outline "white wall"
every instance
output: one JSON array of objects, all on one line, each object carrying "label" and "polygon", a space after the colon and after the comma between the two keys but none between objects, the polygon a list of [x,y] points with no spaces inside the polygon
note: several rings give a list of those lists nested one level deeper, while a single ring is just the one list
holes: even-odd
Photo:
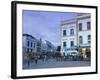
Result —
[{"label": "white wall", "polygon": [[[66,41],[66,44],[67,46],[66,46],[67,48],[71,48],[70,42],[71,43],[71,41],[74,41],[74,45],[77,45],[77,40],[76,41],[77,37],[76,36],[77,34],[76,34],[76,23],[75,24],[70,24],[68,25],[66,24],[66,25],[64,25],[64,27],[62,26],[62,39],[61,40],[62,41],[62,44],[61,45],[63,49],[63,42]],[[70,29],[74,29],[74,36],[70,36]],[[66,30],[66,36],[63,36],[63,30]],[[67,27],[65,28],[65,26]],[[63,29],[64,28],[64,29]]]},{"label": "white wall", "polygon": [[[1,20],[0,25],[0,80],[11,80],[10,76],[11,66],[10,67],[11,63],[11,47],[10,49],[11,45],[11,21],[10,6],[11,5],[10,2],[12,0],[1,0],[0,3],[0,22]],[[27,79],[25,80],[57,80],[55,79],[60,80],[100,80],[100,68],[99,70],[99,74],[83,75],[71,76],[59,77],[43,78]],[[52,2],[50,3],[54,2],[57,3],[76,4],[91,5],[99,5],[100,8],[100,0],[32,0],[30,1],[35,1]],[[100,41],[100,37],[98,38],[99,40],[97,41]],[[100,22],[100,15],[99,16],[99,20]],[[99,63],[99,68],[100,66],[100,62]],[[98,33],[100,34],[100,30]],[[99,54],[100,50],[99,48],[99,52],[98,52]],[[100,24],[99,22],[99,26],[100,26]],[[100,45],[98,47],[100,48]],[[100,56],[100,54],[97,55]],[[99,28],[97,29],[100,29],[100,27]],[[100,10],[99,13],[100,14]],[[100,43],[97,43],[99,44],[100,44]],[[100,61],[100,57],[99,60]]]},{"label": "white wall", "polygon": [[82,23],[82,27],[83,25],[82,30],[87,30],[87,22],[91,21],[91,19],[89,18],[87,19],[78,20],[78,24],[81,23]]},{"label": "white wall", "polygon": [[79,31],[78,33],[78,37],[81,36],[83,37],[83,44],[89,43],[88,42],[87,36],[90,35],[91,35],[91,30],[87,30],[87,22],[92,20],[89,18],[88,19],[78,20],[78,24],[81,23],[82,23],[82,30],[84,31]]},{"label": "white wall", "polygon": [[82,31],[81,33],[80,31],[78,37],[81,36],[83,37],[83,44],[89,43],[88,42],[88,35],[91,35],[91,31]]}]

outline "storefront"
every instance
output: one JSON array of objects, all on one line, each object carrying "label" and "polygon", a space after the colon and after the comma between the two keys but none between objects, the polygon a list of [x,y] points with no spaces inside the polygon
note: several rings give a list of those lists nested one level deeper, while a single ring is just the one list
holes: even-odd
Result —
[{"label": "storefront", "polygon": [[80,46],[80,47],[79,51],[82,57],[86,59],[90,59],[91,57],[91,47],[89,46]]}]

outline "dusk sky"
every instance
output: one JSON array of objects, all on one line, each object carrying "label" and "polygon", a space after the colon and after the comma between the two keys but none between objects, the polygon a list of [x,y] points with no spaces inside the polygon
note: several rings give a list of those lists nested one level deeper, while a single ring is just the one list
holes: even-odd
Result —
[{"label": "dusk sky", "polygon": [[38,39],[42,38],[43,43],[45,40],[51,41],[50,42],[56,46],[60,45],[60,29],[61,21],[71,19],[76,17],[76,13],[66,12],[67,13],[63,12],[51,12],[41,11],[27,10],[23,10],[23,15],[22,13],[23,17],[23,33],[26,33],[31,35]]}]

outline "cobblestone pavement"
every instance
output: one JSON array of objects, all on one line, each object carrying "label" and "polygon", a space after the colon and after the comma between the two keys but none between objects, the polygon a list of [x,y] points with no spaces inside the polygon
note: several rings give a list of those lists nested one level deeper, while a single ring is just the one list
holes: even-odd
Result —
[{"label": "cobblestone pavement", "polygon": [[34,61],[32,62],[30,62],[29,66],[28,63],[24,63],[23,65],[23,69],[35,69],[48,68],[53,68],[66,67],[77,67],[86,66],[90,66],[90,61],[57,61],[54,59],[50,59],[47,61],[38,60],[37,64],[36,65]]}]

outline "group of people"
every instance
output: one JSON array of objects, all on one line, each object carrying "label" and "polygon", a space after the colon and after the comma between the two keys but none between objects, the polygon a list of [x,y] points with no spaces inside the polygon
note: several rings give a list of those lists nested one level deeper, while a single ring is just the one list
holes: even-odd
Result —
[{"label": "group of people", "polygon": [[[33,62],[36,64],[38,64],[38,62],[39,60],[44,61],[48,61],[50,59],[55,59],[57,61],[61,61],[66,60],[66,56],[62,56],[60,52],[57,52],[52,55],[44,54],[37,53],[33,54],[31,53],[26,53],[26,61],[29,67],[30,65],[30,63]],[[80,55],[80,57],[82,61],[82,57]],[[88,56],[90,56],[89,54]]]},{"label": "group of people", "polygon": [[24,59],[27,63],[29,67],[31,62],[35,62],[35,64],[37,64],[39,60],[45,61],[48,60],[46,55],[34,54],[34,55],[31,53],[26,53],[25,57],[24,55]]}]

